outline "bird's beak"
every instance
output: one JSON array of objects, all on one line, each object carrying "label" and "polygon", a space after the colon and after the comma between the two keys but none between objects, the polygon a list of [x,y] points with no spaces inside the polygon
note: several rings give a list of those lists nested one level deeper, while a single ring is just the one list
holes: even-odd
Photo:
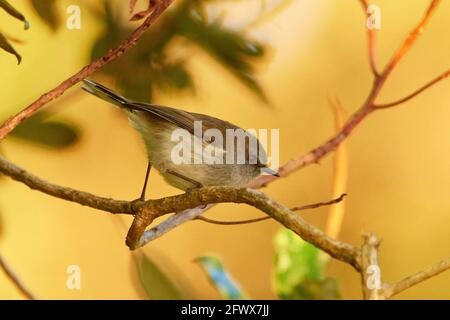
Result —
[{"label": "bird's beak", "polygon": [[260,170],[264,173],[278,177],[280,177],[279,173],[276,171],[268,167],[264,167]]}]

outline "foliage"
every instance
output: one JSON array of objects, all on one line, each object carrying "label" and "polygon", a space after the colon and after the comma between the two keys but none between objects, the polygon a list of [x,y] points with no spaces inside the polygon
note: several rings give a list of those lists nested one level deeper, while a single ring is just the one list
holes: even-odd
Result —
[{"label": "foliage", "polygon": [[6,0],[0,0],[0,8],[2,8],[7,13],[13,17],[24,22],[24,28],[27,29],[29,28],[29,23],[26,19],[25,16],[14,7]]},{"label": "foliage", "polygon": [[19,65],[22,59],[22,57],[21,56],[10,43],[10,42],[4,34],[0,33],[0,48],[7,52],[13,54],[16,58]]},{"label": "foliage", "polygon": [[[274,282],[276,292],[280,299],[307,299],[311,300],[330,299],[340,299],[339,287],[336,280],[325,276],[325,269],[329,261],[329,256],[315,247],[301,239],[289,229],[281,229],[275,237],[274,241],[276,254],[275,259],[275,273]],[[195,259],[201,266],[206,273],[210,281],[218,290],[224,299],[245,299],[244,295],[236,282],[226,270],[220,259],[212,256],[205,256]]]},{"label": "foliage", "polygon": [[50,114],[44,110],[35,114],[26,121],[22,122],[11,134],[12,136],[48,147],[59,148],[70,146],[78,140],[80,134],[78,129],[72,125],[65,122],[51,120],[47,120]]},{"label": "foliage", "polygon": [[[0,0],[0,8],[1,8],[7,13],[13,17],[24,22],[24,28],[27,29],[29,28],[29,23],[26,19],[24,15],[12,6],[8,1],[4,0]],[[8,38],[8,36],[0,31],[0,48],[7,52],[13,54],[17,59],[19,65],[22,59],[20,55],[11,44]]]},{"label": "foliage", "polygon": [[[264,56],[264,47],[259,43],[249,38],[240,32],[225,27],[218,21],[209,22],[204,1],[192,0],[180,0],[172,9],[159,19],[158,23],[145,33],[136,48],[129,52],[126,59],[114,61],[100,71],[114,78],[125,94],[137,100],[151,101],[154,90],[171,90],[176,91],[187,90],[194,91],[194,85],[192,77],[186,66],[189,57],[189,53],[174,52],[170,47],[171,42],[176,39],[181,39],[195,45],[205,51],[230,71],[244,84],[262,99],[266,100],[265,94],[255,77],[254,62]],[[105,0],[103,21],[105,29],[93,46],[91,55],[93,59],[100,57],[110,48],[115,46],[131,32],[129,24],[124,24],[119,13],[113,10]]]},{"label": "foliage", "polygon": [[[54,31],[59,27],[60,23],[60,17],[58,14],[56,6],[56,0],[29,0],[34,10],[41,19]],[[30,24],[23,14],[19,11],[6,0],[0,0],[0,7],[7,13],[13,17],[19,20],[24,22],[24,26],[25,30],[29,29]],[[0,31],[0,48],[7,52],[12,54],[16,56],[19,65],[21,63],[22,57],[12,45],[11,42],[14,42],[14,39],[5,34]]]},{"label": "foliage", "polygon": [[282,299],[337,299],[340,297],[338,285],[335,279],[325,277],[325,270],[329,258],[321,251],[317,248],[303,240],[287,228],[279,231],[274,240],[276,253],[275,262],[275,289],[278,295]]},{"label": "foliage", "polygon": [[34,10],[38,15],[46,24],[52,31],[56,31],[61,24],[61,20],[57,10],[57,0],[30,0],[31,3]]}]

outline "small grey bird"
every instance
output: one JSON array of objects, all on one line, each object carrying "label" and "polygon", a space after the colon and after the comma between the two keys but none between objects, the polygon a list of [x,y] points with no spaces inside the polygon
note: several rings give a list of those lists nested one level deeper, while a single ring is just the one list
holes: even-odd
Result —
[{"label": "small grey bird", "polygon": [[[125,111],[132,125],[142,136],[146,148],[148,159],[148,163],[146,175],[140,199],[144,200],[147,182],[151,167],[155,167],[169,184],[184,191],[190,189],[205,186],[244,186],[263,172],[274,175],[279,175],[265,164],[266,153],[263,147],[255,137],[237,126],[223,120],[206,115],[189,112],[164,106],[132,101],[121,96],[106,87],[91,80],[85,79],[82,89],[98,97],[119,107]],[[204,133],[213,132],[207,129],[216,129],[215,133],[221,133],[223,137],[227,137],[229,129],[243,133],[255,139],[257,148],[251,147],[251,143],[245,143],[244,149],[239,149],[237,143],[232,143],[233,150],[228,150],[232,147],[226,143],[215,149],[216,156],[223,157],[232,151],[232,164],[228,161],[219,162],[197,161],[205,158],[204,150],[216,139]],[[189,162],[180,163],[174,160],[174,148],[179,148],[180,141],[174,141],[173,132],[180,129],[187,133],[189,139],[200,143],[202,148],[196,148],[191,144],[187,145],[190,154],[182,156]],[[238,163],[239,150],[245,152],[245,163]],[[201,124],[200,133],[196,128],[196,122]],[[234,142],[239,138],[233,136]]]}]

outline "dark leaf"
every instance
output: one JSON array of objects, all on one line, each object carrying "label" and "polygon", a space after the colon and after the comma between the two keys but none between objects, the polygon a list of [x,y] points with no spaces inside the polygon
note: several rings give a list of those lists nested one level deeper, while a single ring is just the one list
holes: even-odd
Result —
[{"label": "dark leaf", "polygon": [[153,300],[177,300],[182,299],[182,297],[175,285],[171,281],[159,268],[156,264],[143,254],[139,258],[138,267],[140,280],[149,298]]},{"label": "dark leaf", "polygon": [[0,48],[1,48],[7,52],[8,52],[16,56],[18,63],[19,65],[22,59],[20,55],[8,41],[6,37],[2,34],[0,32]]},{"label": "dark leaf", "polygon": [[0,7],[6,11],[7,13],[16,18],[24,22],[24,28],[27,29],[29,28],[29,23],[24,16],[24,15],[17,10],[6,0],[0,0]]},{"label": "dark leaf", "polygon": [[60,17],[57,10],[57,0],[31,0],[32,5],[36,12],[50,28],[54,31],[59,27],[60,23]]},{"label": "dark leaf", "polygon": [[254,62],[264,56],[264,47],[257,42],[247,38],[241,33],[226,28],[217,22],[209,23],[205,13],[201,8],[188,6],[178,17],[179,32],[198,44],[206,51],[230,71],[245,85],[260,97],[263,101],[268,102],[264,92],[254,76],[255,73]]},{"label": "dark leaf", "polygon": [[[170,44],[173,40],[181,37],[198,45],[231,72],[240,81],[248,88],[258,95],[262,100],[267,101],[264,91],[256,79],[256,71],[255,64],[264,54],[264,47],[257,42],[247,38],[244,34],[226,28],[217,23],[208,23],[207,12],[204,7],[204,1],[194,0],[179,0],[178,5],[161,17],[153,27],[145,33],[138,45],[127,54],[127,59],[116,60],[105,66],[100,72],[115,79],[122,90],[123,94],[133,99],[150,102],[155,90],[170,90],[174,91],[189,90],[193,92],[195,87],[191,72],[186,68],[185,62],[190,56],[179,51],[175,52]],[[97,39],[90,54],[93,59],[97,58],[119,43],[131,32],[130,27],[122,21],[106,0],[103,20],[105,27],[105,32]],[[135,3],[131,0],[130,4],[134,8]]]},{"label": "dark leaf", "polygon": [[191,76],[186,69],[183,62],[177,62],[179,63],[167,64],[168,63],[162,64],[161,68],[153,71],[154,83],[160,88],[166,90],[176,90],[189,89],[193,90],[194,84]]},{"label": "dark leaf", "polygon": [[333,300],[340,299],[339,286],[336,280],[332,278],[316,279],[305,278],[302,282],[296,285],[290,293],[286,295],[282,294],[280,297],[281,299],[294,300]]},{"label": "dark leaf", "polygon": [[76,142],[79,137],[79,132],[71,125],[62,122],[45,120],[49,115],[45,112],[41,111],[20,124],[12,133],[13,136],[19,138],[50,147],[55,148],[67,147]]},{"label": "dark leaf", "polygon": [[150,76],[146,77],[145,76],[149,72],[145,72],[133,78],[120,79],[118,83],[122,90],[123,95],[133,100],[142,101],[146,101],[150,102],[152,99],[152,84]]}]

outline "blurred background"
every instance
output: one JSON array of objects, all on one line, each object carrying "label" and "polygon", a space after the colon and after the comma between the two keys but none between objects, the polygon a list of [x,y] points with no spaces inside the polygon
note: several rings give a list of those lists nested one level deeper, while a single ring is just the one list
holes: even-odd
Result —
[{"label": "blurred background", "polygon": [[[358,1],[297,0],[293,1],[212,1],[179,0],[146,34],[138,46],[95,74],[93,78],[133,98],[181,108],[226,119],[244,128],[280,128],[280,163],[285,162],[320,144],[334,133],[334,121],[328,98],[338,96],[348,115],[361,105],[370,89],[372,78],[367,59],[365,17]],[[131,218],[108,214],[32,191],[22,184],[0,176],[0,252],[30,290],[40,299],[139,299],[175,296],[199,299],[220,299],[231,295],[225,287],[238,283],[246,297],[261,299],[283,298],[280,274],[276,263],[290,238],[275,221],[236,226],[218,226],[196,221],[183,225],[132,254],[125,245],[125,237]],[[349,167],[345,217],[339,239],[360,245],[362,232],[375,232],[382,240],[380,262],[384,282],[395,281],[450,255],[450,202],[447,195],[450,181],[449,81],[443,81],[406,104],[373,114],[358,127],[348,141]],[[77,85],[20,127],[0,145],[0,153],[20,166],[49,181],[107,197],[130,200],[138,197],[146,168],[146,159],[142,143],[123,115],[113,107],[81,91]],[[3,121],[124,39],[140,22],[131,22],[128,1],[37,1],[19,0],[13,5],[31,24],[25,32],[23,23],[0,10],[0,31],[23,59],[19,66],[14,55],[0,50],[0,120]],[[385,102],[403,97],[449,68],[450,42],[445,41],[450,25],[450,3],[443,2],[426,31],[389,80],[379,100]],[[328,156],[318,165],[310,166],[270,185],[264,191],[289,208],[332,198],[333,156]],[[381,68],[424,12],[430,1],[420,0],[400,1],[378,0],[381,11],[381,29],[378,34],[377,57]],[[321,279],[334,279],[332,298],[361,299],[361,282],[359,276],[350,266],[333,260],[321,266]],[[450,299],[450,275],[448,271],[397,296],[406,299]],[[224,220],[237,220],[258,217],[263,213],[248,206],[224,203],[207,212],[207,217]],[[180,193],[164,182],[157,172],[152,172],[147,197],[156,198]],[[70,30],[66,27],[67,9],[73,3],[81,8],[81,29]],[[81,290],[69,290],[66,285],[69,265],[79,265],[81,272]],[[0,272],[0,299],[22,298],[4,274]],[[329,208],[299,213],[319,228],[324,228]],[[221,285],[208,266],[219,264],[219,257],[229,275]],[[147,9],[147,1],[138,1],[134,13]],[[297,275],[292,281],[305,280]]]}]

